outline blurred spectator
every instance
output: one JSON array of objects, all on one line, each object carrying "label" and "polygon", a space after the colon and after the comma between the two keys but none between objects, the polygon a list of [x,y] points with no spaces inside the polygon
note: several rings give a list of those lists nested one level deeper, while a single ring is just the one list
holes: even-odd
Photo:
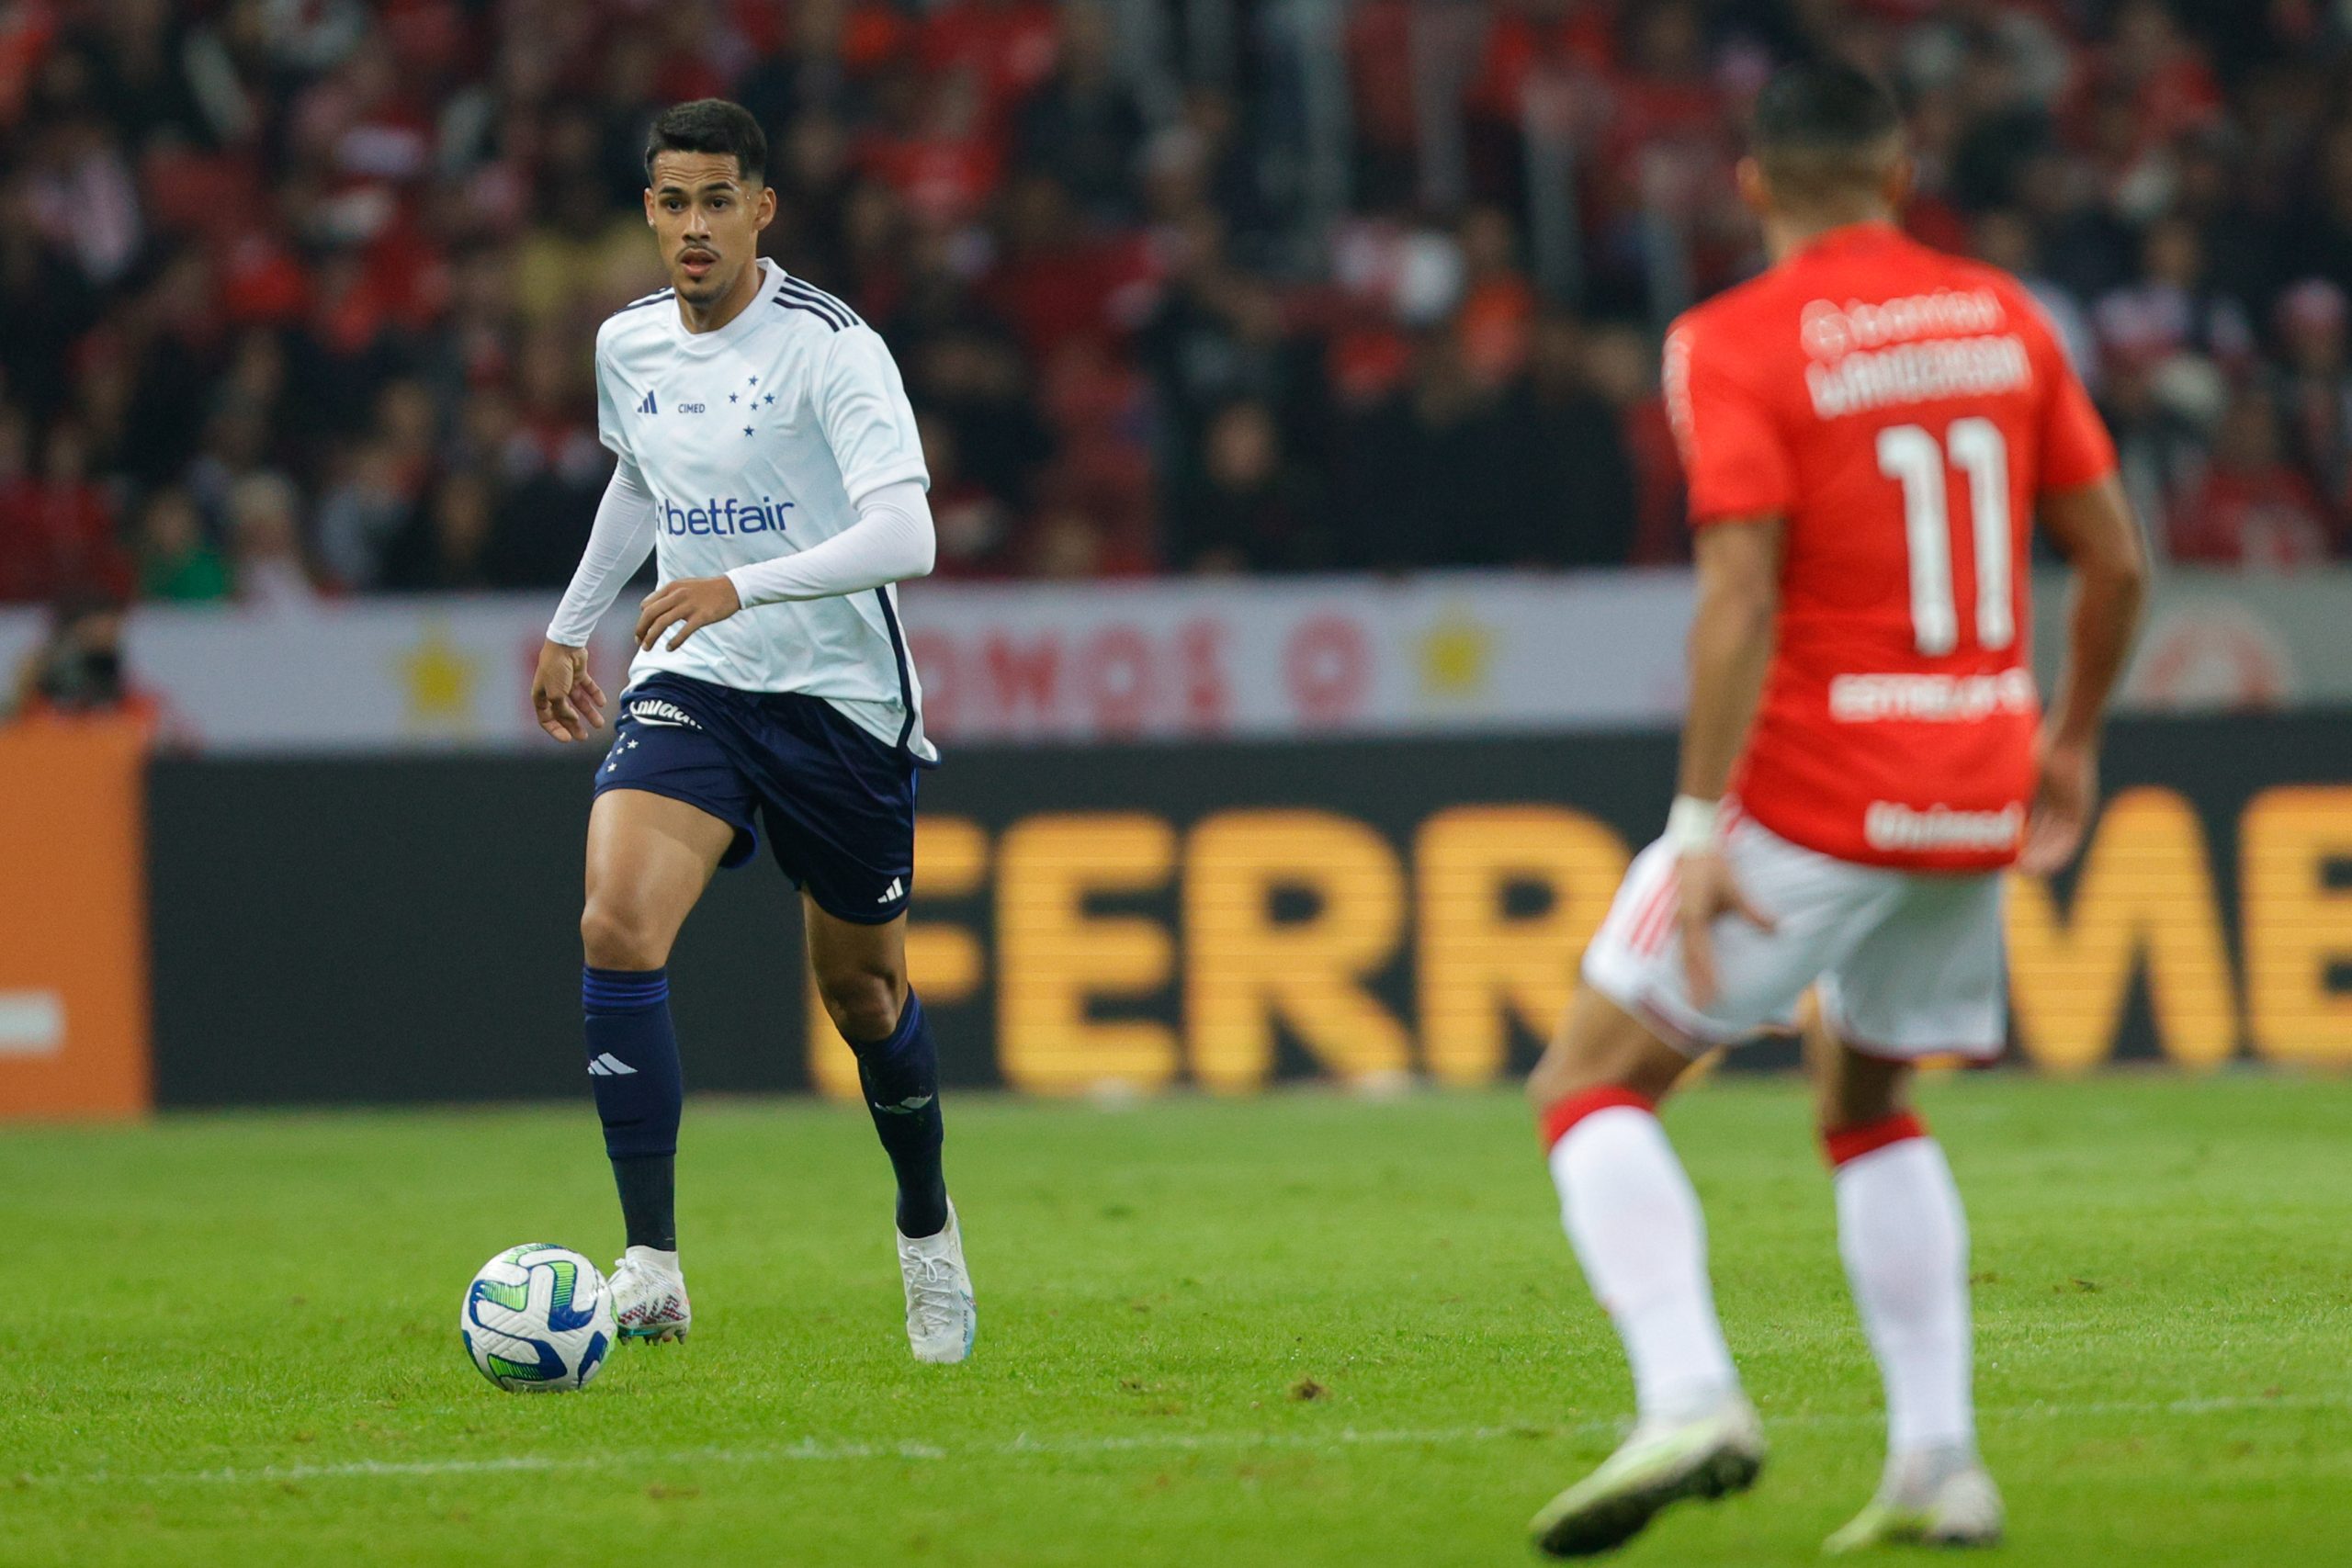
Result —
[{"label": "blurred spectator", "polygon": [[153,695],[134,691],[126,679],[122,649],[123,616],[119,602],[74,595],[54,606],[48,633],[17,671],[8,716],[12,721],[67,720],[102,715],[127,713],[153,726],[161,709]]},{"label": "blurred spectator", "polygon": [[153,491],[141,508],[138,538],[139,591],[142,597],[162,601],[209,602],[227,599],[232,591],[227,566],[219,552],[205,536],[199,511],[185,491],[171,487]]},{"label": "blurred spectator", "polygon": [[388,586],[382,558],[388,544],[408,525],[413,510],[394,446],[378,439],[358,446],[344,458],[344,475],[323,497],[317,513],[317,552],[327,580],[348,592]]},{"label": "blurred spectator", "polygon": [[226,498],[232,560],[232,578],[238,602],[255,609],[277,611],[308,608],[319,596],[301,552],[298,491],[284,476],[266,471],[252,473],[235,481]]},{"label": "blurred spectator", "polygon": [[2195,353],[2234,370],[2246,365],[2256,347],[2253,332],[2236,301],[2212,288],[2206,276],[2203,243],[2195,228],[2184,220],[2166,218],[2149,225],[2143,239],[2140,280],[2109,292],[2097,306],[2096,316],[2102,332],[2110,336],[2128,336],[2162,354]]},{"label": "blurred spectator", "polygon": [[2312,484],[2283,459],[2276,411],[2267,395],[2249,389],[2232,402],[2217,432],[2211,472],[2174,519],[2169,550],[2176,560],[2277,569],[2323,561],[2341,545],[2339,532]]},{"label": "blurred spectator", "polygon": [[1004,501],[970,478],[962,468],[960,442],[954,426],[933,411],[918,411],[917,421],[930,481],[929,501],[936,533],[935,575],[951,580],[1008,576],[1014,570],[1012,517]]},{"label": "blurred spectator", "polygon": [[1626,558],[1634,565],[1673,564],[1690,559],[1690,541],[1684,507],[1679,459],[1657,382],[1657,354],[1645,336],[1634,328],[1621,325],[1601,328],[1592,334],[1586,354],[1587,378],[1615,413],[1619,437],[1631,466],[1634,496],[1633,543]]},{"label": "blurred spectator", "polygon": [[1329,567],[1335,555],[1312,481],[1286,458],[1272,412],[1260,401],[1239,401],[1227,406],[1211,420],[1205,431],[1199,488],[1167,519],[1167,563],[1177,570],[1196,572],[1293,572]]},{"label": "blurred spectator", "polygon": [[2160,558],[2170,552],[2175,511],[2201,482],[2208,463],[2208,444],[2203,427],[2162,384],[2161,365],[2155,356],[2128,345],[2117,345],[2108,354],[2099,405],[2117,446],[2121,483],[2145,534],[2153,554]]},{"label": "blurred spectator", "polygon": [[1147,130],[1146,118],[1133,91],[1118,76],[1114,52],[1114,40],[1109,11],[1097,0],[1080,0],[1064,7],[1054,71],[1021,111],[1019,140],[1020,164],[1052,175],[1083,211],[1098,221],[1116,221],[1132,214],[1136,204],[1135,170]]},{"label": "blurred spectator", "polygon": [[1544,317],[1534,328],[1532,355],[1525,390],[1526,449],[1536,468],[1532,489],[1535,503],[1557,521],[1547,531],[1552,547],[1539,548],[1531,558],[1551,566],[1596,567],[1623,564],[1633,558],[1638,508],[1635,475],[1616,408],[1595,388],[1589,373],[1583,334],[1573,319],[1557,313]]},{"label": "blurred spectator", "polygon": [[2352,367],[2346,354],[2346,296],[2324,279],[2305,279],[2281,296],[2277,310],[2277,330],[2286,367],[2278,388],[2290,453],[2323,494],[2340,506],[2352,505]]},{"label": "blurred spectator", "polygon": [[1050,505],[1043,512],[1031,536],[1026,564],[1027,574],[1046,581],[1077,581],[1103,575],[1105,552],[1101,526],[1084,511],[1070,505]]},{"label": "blurred spectator", "polygon": [[82,428],[62,419],[51,426],[43,441],[37,468],[28,464],[28,432],[22,417],[0,409],[0,601],[42,601],[98,592],[119,602],[129,597],[134,582],[129,561],[117,540],[115,517],[106,495],[87,473],[87,443]]},{"label": "blurred spectator", "polygon": [[461,469],[447,476],[387,551],[383,585],[400,592],[482,591],[514,585],[516,575],[494,513],[494,489],[482,475]]}]

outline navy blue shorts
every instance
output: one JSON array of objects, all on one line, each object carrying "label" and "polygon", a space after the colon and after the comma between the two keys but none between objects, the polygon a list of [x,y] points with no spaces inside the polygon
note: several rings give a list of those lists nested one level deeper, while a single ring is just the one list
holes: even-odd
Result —
[{"label": "navy blue shorts", "polygon": [[911,886],[917,768],[909,754],[869,734],[822,699],[797,693],[748,693],[663,671],[648,677],[621,694],[613,746],[597,772],[594,791],[637,789],[681,800],[732,826],[737,836],[720,863],[733,868],[752,857],[763,825],[777,864],[829,914],[855,923],[882,924],[903,913]]}]

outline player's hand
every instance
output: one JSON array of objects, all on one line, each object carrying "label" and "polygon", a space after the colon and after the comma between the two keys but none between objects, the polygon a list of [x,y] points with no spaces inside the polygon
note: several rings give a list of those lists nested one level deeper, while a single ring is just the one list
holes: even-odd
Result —
[{"label": "player's hand", "polygon": [[1775,922],[1748,900],[1719,849],[1686,852],[1679,860],[1679,925],[1690,998],[1702,1011],[1713,1006],[1718,993],[1718,975],[1713,942],[1713,924],[1725,914],[1739,917],[1769,933]]},{"label": "player's hand", "polygon": [[2052,874],[2070,863],[2079,849],[2098,797],[2098,755],[2093,748],[2044,741],[2041,750],[2036,795],[2028,818],[2018,865],[2021,871],[2039,877]]},{"label": "player's hand", "polygon": [[652,650],[667,628],[675,624],[679,629],[664,647],[674,651],[695,631],[730,617],[742,607],[738,592],[730,580],[723,575],[710,578],[675,580],[660,587],[644,600],[636,626],[636,643],[641,650]]},{"label": "player's hand", "polygon": [[542,646],[530,692],[536,714],[542,729],[560,741],[583,740],[604,725],[605,694],[588,671],[586,649],[571,648],[550,641]]}]

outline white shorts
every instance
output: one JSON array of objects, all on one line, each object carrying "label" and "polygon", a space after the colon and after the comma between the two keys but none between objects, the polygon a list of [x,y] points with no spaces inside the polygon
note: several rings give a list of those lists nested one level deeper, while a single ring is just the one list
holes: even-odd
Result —
[{"label": "white shorts", "polygon": [[1859,1054],[1899,1059],[1944,1055],[1993,1058],[2004,1049],[2007,1021],[2001,880],[1998,874],[1920,874],[1840,861],[1791,843],[1743,816],[1727,832],[1724,853],[1737,884],[1755,908],[1776,921],[1769,933],[1736,914],[1722,917],[1713,925],[1719,997],[1703,1012],[1690,1000],[1677,919],[1676,853],[1660,840],[1637,855],[1583,960],[1583,977],[1599,992],[1656,1029],[1668,1043],[1694,1055],[1770,1029],[1792,1027],[1804,988],[1816,983],[1825,1022],[1838,1038]]}]

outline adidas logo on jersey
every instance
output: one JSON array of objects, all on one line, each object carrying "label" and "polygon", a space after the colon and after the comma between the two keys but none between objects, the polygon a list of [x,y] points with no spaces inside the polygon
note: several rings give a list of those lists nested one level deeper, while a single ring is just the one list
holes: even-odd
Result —
[{"label": "adidas logo on jersey", "polygon": [[634,1076],[638,1070],[618,1060],[611,1053],[603,1053],[588,1064],[588,1071],[591,1076]]},{"label": "adidas logo on jersey", "polygon": [[638,406],[636,412],[647,415],[657,415],[660,411],[657,404],[655,393],[650,389]]},{"label": "adidas logo on jersey", "polygon": [[894,877],[885,891],[877,899],[876,903],[887,903],[903,897],[905,892],[901,877]]}]

